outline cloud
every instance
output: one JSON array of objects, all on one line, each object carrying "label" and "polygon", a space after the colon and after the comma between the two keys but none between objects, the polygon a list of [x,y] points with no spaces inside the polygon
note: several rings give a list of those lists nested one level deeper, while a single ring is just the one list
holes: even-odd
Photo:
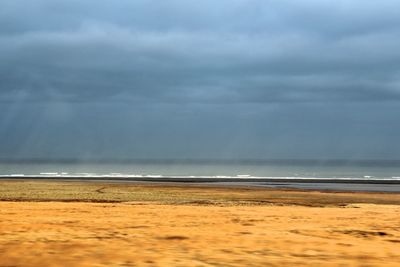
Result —
[{"label": "cloud", "polygon": [[160,1],[150,0],[127,1],[79,0],[3,0],[0,4],[0,141],[5,157],[14,153],[21,157],[48,155],[56,157],[73,157],[77,155],[133,157],[270,157],[368,157],[395,158],[399,156],[397,119],[400,97],[400,18],[398,1],[386,0],[377,2],[312,0],[293,1],[285,0],[223,0],[219,1],[175,0]]},{"label": "cloud", "polygon": [[[393,27],[393,23],[400,23],[393,8],[398,5],[393,1],[385,1],[379,4],[359,5],[355,2],[302,1],[301,5],[286,1],[232,1],[215,4],[210,2],[170,1],[166,4],[152,5],[151,1],[119,2],[111,5],[106,1],[91,2],[57,1],[37,1],[33,4],[27,4],[20,1],[5,1],[0,19],[4,22],[0,28],[0,51],[3,59],[0,65],[2,101],[12,101],[13,97],[24,94],[33,101],[49,100],[76,101],[122,100],[129,101],[230,103],[244,102],[387,101],[399,101],[398,73],[400,37],[398,27]],[[21,16],[28,9],[32,11],[32,15]]]}]

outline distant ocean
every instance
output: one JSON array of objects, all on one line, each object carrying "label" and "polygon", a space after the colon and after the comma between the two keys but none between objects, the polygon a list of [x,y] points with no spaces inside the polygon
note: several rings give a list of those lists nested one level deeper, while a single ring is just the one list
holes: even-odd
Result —
[{"label": "distant ocean", "polygon": [[2,160],[0,164],[0,176],[51,176],[64,177],[121,176],[166,177],[170,176],[199,177],[274,177],[337,178],[388,179],[400,180],[400,161],[396,160],[391,161],[383,160],[262,160],[129,160],[113,161],[109,160],[95,161],[81,161],[67,160],[59,161],[37,160]]}]

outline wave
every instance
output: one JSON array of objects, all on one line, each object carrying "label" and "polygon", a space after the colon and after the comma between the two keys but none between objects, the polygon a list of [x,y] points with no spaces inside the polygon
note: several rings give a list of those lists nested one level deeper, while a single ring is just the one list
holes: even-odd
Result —
[{"label": "wave", "polygon": [[321,180],[339,181],[354,180],[387,180],[400,181],[400,176],[384,177],[378,177],[367,175],[356,177],[333,177],[295,176],[253,176],[248,174],[228,175],[171,175],[149,174],[133,174],[115,173],[101,174],[89,172],[70,173],[64,172],[41,172],[38,174],[22,174],[18,173],[12,174],[6,174],[0,175],[0,178],[8,178],[6,177],[15,178],[67,178],[101,178],[105,179],[110,178],[128,179],[135,178],[145,178],[158,179],[161,181],[167,179],[175,179],[179,182],[179,179],[185,180],[186,179],[197,179],[201,181],[201,179],[232,180],[242,181],[251,180],[261,180],[265,179],[272,180]]}]

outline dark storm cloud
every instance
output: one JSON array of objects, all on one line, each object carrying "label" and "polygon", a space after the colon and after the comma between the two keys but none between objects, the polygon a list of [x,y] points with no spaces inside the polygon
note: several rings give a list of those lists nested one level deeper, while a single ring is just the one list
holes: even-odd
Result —
[{"label": "dark storm cloud", "polygon": [[300,1],[295,3],[291,1],[167,1],[162,3],[151,1],[83,1],[43,1],[2,1],[0,17],[0,53],[1,101],[10,101],[22,94],[29,100],[92,101],[105,100],[109,101],[198,102],[232,103],[249,102],[377,101],[398,101],[400,97],[399,83],[400,43],[400,19],[396,1],[383,1],[378,4],[370,4],[359,1]]},{"label": "dark storm cloud", "polygon": [[377,2],[312,0],[296,1],[233,0],[209,1],[187,0],[183,1],[73,0],[1,0],[0,6],[0,157],[67,157],[174,158],[190,157],[243,158],[399,158],[400,144],[397,139],[400,134],[397,115],[400,110],[400,3],[387,0]]}]

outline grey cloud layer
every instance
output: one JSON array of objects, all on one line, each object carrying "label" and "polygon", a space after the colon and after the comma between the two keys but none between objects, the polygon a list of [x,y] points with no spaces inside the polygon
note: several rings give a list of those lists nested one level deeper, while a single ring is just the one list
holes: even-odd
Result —
[{"label": "grey cloud layer", "polygon": [[400,53],[400,22],[399,5],[394,1],[382,1],[374,4],[361,1],[186,1],[115,1],[28,1],[2,1],[0,15],[0,101],[13,101],[21,97],[26,101],[84,101],[185,102],[216,103],[359,101],[400,101],[399,77]]},{"label": "grey cloud layer", "polygon": [[400,111],[400,4],[397,0],[370,1],[349,0],[218,0],[164,0],[113,0],[0,0],[0,158],[215,158],[367,158],[400,159],[400,151],[398,115]]}]

